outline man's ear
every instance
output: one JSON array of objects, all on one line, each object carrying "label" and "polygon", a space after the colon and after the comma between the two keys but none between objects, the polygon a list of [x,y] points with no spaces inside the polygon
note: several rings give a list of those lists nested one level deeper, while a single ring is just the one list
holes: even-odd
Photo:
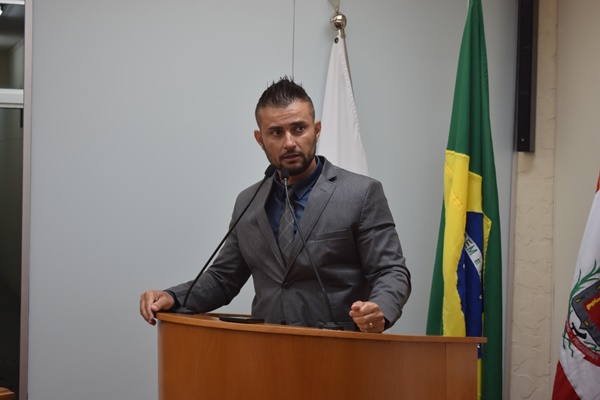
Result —
[{"label": "man's ear", "polygon": [[321,129],[321,120],[317,120],[315,123],[315,130],[317,142],[320,137]]},{"label": "man's ear", "polygon": [[262,140],[262,136],[261,135],[260,130],[255,130],[254,133],[255,140],[256,140],[260,147],[264,150],[264,145]]}]

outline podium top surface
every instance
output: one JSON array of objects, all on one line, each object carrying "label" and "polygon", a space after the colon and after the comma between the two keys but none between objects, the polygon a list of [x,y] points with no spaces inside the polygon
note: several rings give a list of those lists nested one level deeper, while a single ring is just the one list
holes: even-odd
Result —
[{"label": "podium top surface", "polygon": [[3,400],[10,400],[15,398],[15,393],[5,388],[1,387],[0,388],[0,399]]},{"label": "podium top surface", "polygon": [[250,332],[305,336],[322,337],[332,337],[359,340],[397,341],[402,342],[443,343],[453,342],[456,343],[485,343],[488,339],[481,337],[459,337],[439,336],[417,335],[403,335],[383,333],[384,334],[372,333],[328,330],[308,327],[293,326],[262,323],[255,323],[251,324],[230,322],[226,322],[219,320],[219,315],[233,315],[231,314],[199,314],[191,315],[172,313],[158,312],[157,317],[158,321],[194,326],[217,329],[244,331]]}]

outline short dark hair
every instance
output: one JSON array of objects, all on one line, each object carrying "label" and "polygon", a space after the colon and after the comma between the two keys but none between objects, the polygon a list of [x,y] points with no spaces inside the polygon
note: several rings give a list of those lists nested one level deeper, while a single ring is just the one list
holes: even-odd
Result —
[{"label": "short dark hair", "polygon": [[313,121],[315,118],[315,114],[313,102],[301,85],[295,83],[292,78],[284,76],[277,82],[274,81],[262,94],[258,101],[255,111],[255,118],[260,128],[258,113],[261,108],[270,107],[286,107],[296,101],[303,101],[310,104],[310,110]]}]

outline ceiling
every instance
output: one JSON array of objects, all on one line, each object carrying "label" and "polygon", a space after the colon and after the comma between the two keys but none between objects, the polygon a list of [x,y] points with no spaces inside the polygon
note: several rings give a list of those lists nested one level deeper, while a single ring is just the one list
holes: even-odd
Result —
[{"label": "ceiling", "polygon": [[4,12],[0,17],[0,51],[5,51],[11,48],[24,38],[24,21],[25,9],[24,5],[6,4],[4,6]]}]

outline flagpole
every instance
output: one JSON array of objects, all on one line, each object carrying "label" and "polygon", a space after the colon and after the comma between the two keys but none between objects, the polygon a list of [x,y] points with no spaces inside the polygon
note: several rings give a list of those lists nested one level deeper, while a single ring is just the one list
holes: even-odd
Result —
[{"label": "flagpole", "polygon": [[336,12],[339,12],[340,0],[329,0],[330,3],[333,7]]}]

